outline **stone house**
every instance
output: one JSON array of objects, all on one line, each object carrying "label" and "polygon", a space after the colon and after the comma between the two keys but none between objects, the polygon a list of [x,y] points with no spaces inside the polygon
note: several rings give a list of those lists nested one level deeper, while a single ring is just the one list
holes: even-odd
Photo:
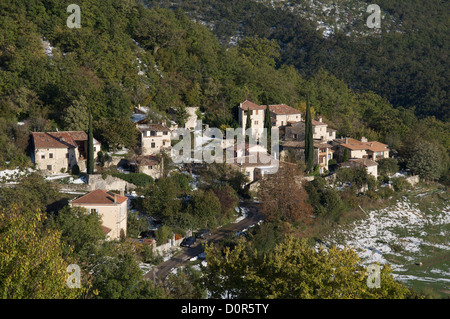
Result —
[{"label": "stone house", "polygon": [[285,104],[273,105],[265,106],[267,105],[259,105],[247,100],[239,104],[238,120],[242,128],[246,130],[247,116],[250,115],[252,123],[251,124],[252,129],[258,132],[264,128],[265,112],[266,108],[269,107],[269,111],[271,122],[272,127],[282,128],[288,124],[288,122],[297,122],[302,120],[301,112]]},{"label": "stone house", "polygon": [[[86,169],[86,164],[88,144],[88,136],[86,132],[82,131],[64,131],[60,132],[31,132],[32,149],[31,160],[35,163],[37,168],[46,174],[53,174],[70,171],[77,164],[81,170]],[[94,139],[94,155],[100,150],[100,143]]]},{"label": "stone house", "polygon": [[129,165],[133,167],[135,172],[142,173],[146,174],[150,176],[154,179],[160,179],[163,174],[164,165],[163,164],[163,159],[164,158],[150,155],[142,155],[138,156],[136,155],[129,161]]},{"label": "stone house", "polygon": [[375,161],[382,158],[389,158],[389,150],[388,145],[381,143],[377,141],[368,141],[364,137],[360,140],[355,139],[346,137],[347,138],[342,138],[333,140],[332,144],[335,151],[335,157],[338,162],[342,162],[344,159],[345,150],[347,149],[348,157],[350,159],[369,159]]},{"label": "stone house", "polygon": [[166,126],[164,122],[161,124],[152,123],[142,124],[137,124],[137,128],[140,132],[141,150],[141,155],[159,155],[162,151],[171,149],[171,132],[170,128]]},{"label": "stone house", "polygon": [[[328,142],[334,140],[336,137],[336,130],[328,127],[328,124],[323,121],[322,117],[319,117],[318,120],[312,120],[313,135],[313,139],[322,141],[326,141]],[[288,141],[301,141],[305,139],[305,120],[293,123],[291,122],[286,126],[284,139]]]},{"label": "stone house", "polygon": [[358,158],[356,159],[350,159],[347,161],[340,164],[341,169],[342,168],[359,168],[361,167],[366,169],[367,173],[373,175],[377,179],[378,175],[377,171],[378,163],[372,160],[365,158]]},{"label": "stone house", "polygon": [[274,157],[275,156],[270,155],[264,147],[257,145],[250,145],[246,144],[243,148],[238,145],[232,146],[225,151],[229,152],[233,152],[234,156],[231,160],[227,158],[227,162],[240,171],[249,178],[249,183],[252,183],[263,178],[266,174],[272,174],[277,172],[279,167],[279,160]]},{"label": "stone house", "polygon": [[[319,170],[320,174],[324,174],[326,170],[329,170],[329,165],[328,167],[329,160],[333,158],[333,152],[332,147],[329,143],[317,140],[314,140],[314,165],[319,165]],[[285,141],[282,145],[282,150],[280,153],[280,158],[289,162],[293,160],[305,162],[305,140],[302,141]]]},{"label": "stone house", "polygon": [[83,207],[87,209],[88,213],[98,214],[102,220],[102,226],[108,240],[117,240],[121,238],[121,236],[126,236],[127,230],[127,208],[128,198],[102,189],[97,189],[87,194],[79,197],[69,202],[70,207]]}]

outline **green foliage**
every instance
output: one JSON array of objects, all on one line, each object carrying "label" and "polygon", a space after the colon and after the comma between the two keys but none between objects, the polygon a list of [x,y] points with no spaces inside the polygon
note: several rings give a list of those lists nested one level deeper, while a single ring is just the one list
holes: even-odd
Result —
[{"label": "green foliage", "polygon": [[382,158],[377,161],[378,165],[378,174],[383,175],[390,176],[398,172],[399,168],[398,162],[396,159],[392,158]]},{"label": "green foliage", "polygon": [[94,172],[95,165],[94,158],[93,137],[92,117],[92,116],[91,112],[89,112],[89,116],[88,135],[88,145],[87,154],[88,158],[87,159],[87,174],[93,174]]},{"label": "green foliage", "polygon": [[422,179],[429,180],[434,180],[439,179],[448,168],[448,156],[443,149],[443,147],[435,143],[420,139],[409,145],[407,152],[409,156],[406,159],[406,167],[411,170],[412,173],[419,175]]},{"label": "green foliage", "polygon": [[127,215],[127,233],[128,237],[134,238],[138,238],[138,237],[140,233],[149,229],[149,224],[145,217],[141,216],[137,212],[129,211]]},{"label": "green foliage", "polygon": [[93,214],[89,214],[85,208],[77,207],[72,207],[66,206],[54,215],[51,222],[57,230],[61,232],[61,236],[62,242],[66,244],[65,252],[68,256],[72,254],[86,256],[87,254],[92,253],[92,247],[100,243],[100,241],[106,239],[101,227],[102,221],[100,216]]},{"label": "green foliage", "polygon": [[137,263],[135,257],[132,253],[125,251],[107,257],[94,268],[92,286],[92,290],[98,292],[94,297],[98,299],[158,299],[166,297],[164,291],[160,288],[155,286],[152,281],[143,279],[142,272]]},{"label": "green foliage", "polygon": [[200,191],[195,192],[189,201],[187,209],[187,213],[193,216],[196,220],[196,226],[204,228],[215,228],[218,224],[217,219],[221,214],[221,210],[222,208],[221,203],[212,190],[206,191]]},{"label": "green foliage", "polygon": [[312,119],[310,106],[308,100],[306,108],[305,125],[305,156],[306,170],[307,172],[311,172],[313,168],[314,164],[314,158],[315,154],[314,149],[313,132],[312,123]]},{"label": "green foliage", "polygon": [[61,232],[43,227],[45,216],[38,208],[30,208],[26,206],[13,204],[7,208],[0,208],[0,294],[3,299],[51,299],[78,298],[83,293],[83,289],[69,289],[66,284],[67,274],[66,269],[69,263],[63,257],[63,252],[61,242]]},{"label": "green foliage", "polygon": [[155,231],[156,236],[156,240],[157,238],[159,244],[163,244],[167,242],[167,240],[171,238],[173,233],[171,228],[165,225],[164,225],[160,227]]},{"label": "green foliage", "polygon": [[154,179],[150,176],[144,173],[127,173],[113,172],[112,171],[111,176],[119,178],[124,180],[130,183],[140,187],[144,187],[150,184],[154,184]]},{"label": "green foliage", "polygon": [[410,184],[405,178],[401,177],[397,177],[397,178],[392,179],[392,185],[394,189],[396,192],[400,192],[408,189],[412,186]]},{"label": "green foliage", "polygon": [[202,284],[201,276],[201,272],[192,267],[188,266],[182,268],[178,270],[176,274],[171,273],[165,281],[163,285],[166,290],[168,290],[170,296],[175,299],[206,299],[207,293],[205,289]]},{"label": "green foliage", "polygon": [[44,179],[42,176],[36,173],[32,173],[32,174],[19,177],[16,181],[18,183],[13,187],[4,187],[0,188],[0,206],[7,207],[11,206],[14,204],[24,205],[26,207],[40,208],[42,212],[45,211],[46,206],[60,199],[62,197],[58,192],[57,186],[53,183]]},{"label": "green foliage", "polygon": [[137,146],[138,136],[139,134],[135,126],[129,119],[125,118],[117,118],[112,120],[102,119],[94,123],[94,131],[95,135],[102,144],[107,145],[110,150],[114,151],[118,149],[122,145],[129,149],[132,149]]},{"label": "green foliage", "polygon": [[[402,106],[412,110],[419,116],[432,115],[447,121],[449,116],[446,94],[448,90],[448,65],[443,58],[448,50],[448,35],[445,30],[449,5],[437,0],[433,0],[426,3],[417,0],[411,1],[404,0],[400,1],[384,0],[377,3],[381,8],[383,15],[382,28],[376,32],[367,28],[365,10],[368,4],[363,1],[341,1],[339,9],[330,3],[332,10],[322,10],[322,6],[313,5],[305,1],[280,2],[244,0],[231,3],[225,0],[202,0],[191,2],[177,0],[166,5],[159,1],[147,1],[148,4],[180,8],[197,19],[211,23],[213,32],[224,45],[232,46],[230,42],[231,37],[236,35],[236,29],[245,38],[256,38],[261,37],[273,40],[281,47],[279,63],[294,65],[305,77],[313,75],[323,68],[359,91],[372,91],[388,100],[397,107]],[[321,31],[317,31],[317,21],[322,21],[334,30],[332,34],[325,38]],[[333,106],[341,108],[342,103],[337,103]]]},{"label": "green foliage", "polygon": [[242,241],[238,242],[233,248],[226,247],[221,250],[212,246],[206,247],[207,265],[204,270],[204,284],[214,298],[220,298],[225,294],[232,298],[264,298],[297,299],[327,298],[340,299],[355,298],[398,299],[409,298],[413,296],[410,290],[393,280],[391,269],[386,264],[381,271],[382,288],[367,288],[367,274],[364,266],[362,266],[356,252],[350,249],[339,250],[335,248],[326,249],[322,247],[318,250],[308,246],[305,241],[288,235],[283,241],[265,254],[264,258],[258,257],[257,251],[249,244]]},{"label": "green foliage", "polygon": [[85,96],[80,96],[79,100],[74,100],[71,105],[64,110],[64,114],[62,117],[63,126],[65,130],[72,131],[89,131],[89,120],[90,122],[89,114],[89,110]]}]

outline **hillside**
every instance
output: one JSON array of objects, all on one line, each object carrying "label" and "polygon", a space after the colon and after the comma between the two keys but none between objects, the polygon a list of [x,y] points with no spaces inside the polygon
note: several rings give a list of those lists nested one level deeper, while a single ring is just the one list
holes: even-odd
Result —
[{"label": "hillside", "polygon": [[436,0],[426,2],[405,0],[399,1],[385,0],[377,2],[381,9],[382,16],[381,29],[370,29],[365,25],[369,15],[366,11],[367,7],[372,2],[359,0],[333,1],[327,0],[315,1],[297,0],[287,1],[277,0],[273,1],[259,0],[227,1],[221,0],[177,1],[167,2],[146,0],[149,5],[157,4],[185,10],[193,20],[201,22],[217,35],[223,44],[232,45],[245,36],[258,36],[276,40],[282,49],[280,63],[293,64],[305,77],[314,74],[322,67],[360,92],[370,90],[389,100],[395,106],[401,106],[415,110],[415,114],[421,117],[433,115],[442,120],[449,120],[448,87],[448,53],[449,3]]},{"label": "hillside", "polygon": [[[333,74],[339,69],[353,72],[361,84],[365,82],[364,72],[352,70],[348,66],[364,67],[364,63],[349,63],[353,58],[330,55],[323,52],[339,35],[325,39],[310,20],[296,20],[295,16],[285,16],[286,9],[274,9],[255,2],[241,1],[228,8],[252,13],[254,22],[264,22],[276,10],[272,23],[282,19],[286,29],[290,24],[292,41],[303,41],[312,50],[319,43],[321,51],[307,53],[302,60],[287,48],[304,48],[302,43],[280,43],[276,36],[277,32],[289,36],[285,29],[277,27],[269,33],[255,32],[233,47],[222,46],[217,37],[203,25],[195,22],[181,9],[170,10],[157,7],[148,8],[133,1],[104,1],[100,3],[90,0],[80,2],[83,20],[81,28],[68,29],[66,6],[58,1],[45,1],[32,0],[0,5],[0,26],[3,31],[0,37],[0,100],[1,120],[0,145],[7,151],[0,155],[3,166],[25,165],[29,160],[27,154],[29,131],[86,129],[88,109],[93,113],[95,133],[106,148],[112,143],[110,133],[120,129],[122,142],[131,149],[135,144],[131,124],[124,119],[131,114],[133,106],[140,104],[169,117],[182,124],[186,116],[185,106],[200,106],[205,115],[203,120],[214,127],[234,127],[238,126],[236,113],[237,105],[246,99],[263,104],[285,103],[304,111],[307,94],[316,113],[323,115],[340,136],[366,137],[388,143],[406,164],[412,141],[417,143],[425,139],[437,147],[444,164],[449,151],[450,124],[432,117],[417,119],[412,108],[396,106],[387,98],[371,92],[377,91],[378,84],[374,82],[359,90]],[[389,83],[377,71],[376,81],[383,81],[391,90],[400,85],[411,85],[390,75]],[[419,106],[425,106],[420,102],[424,97],[419,89],[408,90],[408,95]],[[428,60],[423,60],[417,66],[431,72],[445,72],[446,68],[427,67]],[[446,84],[434,81],[425,89],[437,88],[436,92],[446,90]],[[382,37],[364,37],[367,46],[375,39],[389,39],[390,34]],[[368,51],[350,48],[348,52],[365,55]],[[223,11],[219,0],[213,12],[220,15]],[[345,63],[345,67],[329,68],[329,63]],[[242,26],[251,30],[253,25],[245,19]],[[344,36],[345,43],[362,44]],[[423,54],[409,55],[414,59],[423,59]],[[378,57],[391,61],[383,55],[382,49]],[[445,113],[445,106],[439,105],[439,111]],[[427,41],[428,37],[420,37],[421,41]],[[226,30],[235,30],[225,24]],[[229,19],[240,17],[232,14]]]}]

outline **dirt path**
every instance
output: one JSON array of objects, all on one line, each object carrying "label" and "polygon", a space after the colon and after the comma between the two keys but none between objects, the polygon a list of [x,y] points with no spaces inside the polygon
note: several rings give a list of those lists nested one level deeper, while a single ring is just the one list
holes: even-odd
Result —
[{"label": "dirt path", "polygon": [[258,211],[257,204],[251,203],[250,204],[244,203],[239,205],[248,209],[248,216],[239,222],[228,226],[224,228],[221,228],[211,231],[211,235],[205,240],[197,240],[196,244],[190,248],[184,247],[180,253],[168,260],[156,266],[146,274],[145,273],[144,278],[154,280],[152,281],[162,280],[170,273],[172,269],[179,267],[188,263],[190,259],[196,256],[203,251],[203,244],[207,242],[210,243],[215,243],[227,237],[254,225],[263,219],[263,215]]}]

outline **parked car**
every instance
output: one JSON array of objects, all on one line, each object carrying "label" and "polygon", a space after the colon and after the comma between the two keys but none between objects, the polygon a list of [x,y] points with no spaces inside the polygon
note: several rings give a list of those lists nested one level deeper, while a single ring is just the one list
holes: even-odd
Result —
[{"label": "parked car", "polygon": [[206,255],[205,252],[201,252],[203,253],[198,254],[198,256],[197,256],[199,260],[205,260],[206,259]]},{"label": "parked car", "polygon": [[184,238],[180,245],[180,246],[185,247],[191,247],[191,245],[195,244],[196,240],[196,238],[191,236],[192,237],[188,237]]},{"label": "parked car", "polygon": [[211,234],[210,230],[206,229],[202,229],[198,231],[195,235],[196,238],[202,238],[202,239],[206,238],[206,237],[211,235]]}]

